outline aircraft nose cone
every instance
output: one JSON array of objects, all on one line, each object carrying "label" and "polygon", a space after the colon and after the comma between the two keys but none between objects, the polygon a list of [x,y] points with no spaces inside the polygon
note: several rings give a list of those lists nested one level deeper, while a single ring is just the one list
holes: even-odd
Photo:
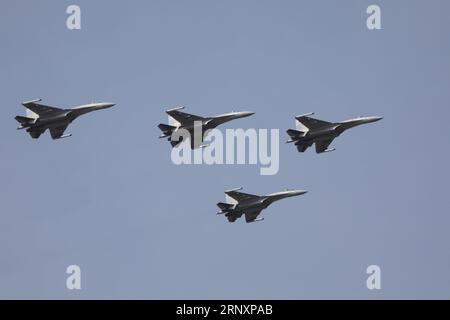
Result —
[{"label": "aircraft nose cone", "polygon": [[307,193],[309,191],[303,190],[293,190],[295,191],[291,191],[286,194],[289,196],[297,196],[302,195]]},{"label": "aircraft nose cone", "polygon": [[244,117],[248,117],[253,115],[256,113],[254,112],[250,112],[244,111],[246,112],[240,112],[236,113],[236,116],[240,118]]},{"label": "aircraft nose cone", "polygon": [[375,122],[380,120],[384,118],[380,116],[370,116],[372,117],[367,117],[367,122]]}]

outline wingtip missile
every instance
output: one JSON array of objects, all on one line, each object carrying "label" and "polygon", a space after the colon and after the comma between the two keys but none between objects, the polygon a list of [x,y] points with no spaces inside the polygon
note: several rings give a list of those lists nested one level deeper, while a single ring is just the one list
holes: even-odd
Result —
[{"label": "wingtip missile", "polygon": [[296,118],[300,118],[314,115],[314,112],[309,112],[311,113],[307,113],[302,115],[296,116]]},{"label": "wingtip missile", "polygon": [[71,134],[65,134],[67,135],[62,135],[62,136],[54,140],[58,140],[71,137],[73,135]]},{"label": "wingtip missile", "polygon": [[43,100],[41,99],[36,99],[34,100],[26,101],[22,103],[22,105],[26,105],[27,104],[40,102]]},{"label": "wingtip missile", "polygon": [[244,188],[243,187],[239,187],[239,188],[232,189],[230,190],[226,190],[225,193],[231,192],[240,191]]},{"label": "wingtip missile", "polygon": [[178,107],[166,110],[166,112],[170,112],[184,109],[186,108],[183,106],[179,106],[181,107]]}]

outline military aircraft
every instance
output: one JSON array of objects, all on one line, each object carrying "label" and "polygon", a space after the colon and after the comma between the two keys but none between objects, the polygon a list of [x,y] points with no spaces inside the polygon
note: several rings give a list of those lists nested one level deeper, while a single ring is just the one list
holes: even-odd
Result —
[{"label": "military aircraft", "polygon": [[315,113],[310,113],[302,115],[296,117],[296,130],[292,129],[286,130],[291,139],[286,142],[289,143],[295,143],[299,152],[305,152],[315,142],[316,153],[322,153],[336,150],[333,148],[328,150],[328,148],[332,141],[346,130],[354,127],[360,125],[375,122],[384,118],[376,116],[364,117],[360,117],[340,122],[334,123],[328,122],[309,117]]},{"label": "military aircraft", "polygon": [[[158,138],[167,138],[173,147],[175,147],[181,143],[183,136],[180,136],[177,141],[172,140],[172,134],[177,132],[178,130],[183,129],[187,131],[190,135],[191,147],[193,149],[200,147],[204,147],[203,142],[207,130],[213,129],[220,125],[229,121],[250,116],[254,114],[254,112],[233,112],[213,117],[202,117],[178,111],[185,108],[183,107],[178,107],[173,109],[167,110],[169,124],[159,124],[158,127],[164,133]],[[195,136],[195,133],[199,133],[199,137]]]},{"label": "military aircraft", "polygon": [[224,214],[227,218],[229,222],[234,222],[244,214],[247,223],[262,221],[265,218],[258,218],[260,213],[274,202],[286,198],[301,195],[307,193],[307,191],[301,190],[288,190],[263,196],[254,195],[240,192],[243,188],[233,189],[234,190],[225,191],[226,197],[226,203],[221,202],[216,205],[222,210],[216,214]]},{"label": "military aircraft", "polygon": [[70,123],[80,116],[93,111],[109,108],[116,104],[110,103],[92,103],[68,109],[63,109],[45,105],[39,103],[41,99],[25,102],[22,104],[27,110],[27,116],[16,116],[15,118],[21,125],[17,130],[26,129],[33,139],[37,139],[48,129],[53,140],[70,137],[72,134],[64,134],[65,131]]}]

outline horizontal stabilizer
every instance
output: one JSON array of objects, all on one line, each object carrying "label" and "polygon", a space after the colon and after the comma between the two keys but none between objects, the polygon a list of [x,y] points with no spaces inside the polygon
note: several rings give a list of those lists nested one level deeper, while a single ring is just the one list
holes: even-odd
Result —
[{"label": "horizontal stabilizer", "polygon": [[223,211],[226,211],[232,209],[235,205],[236,204],[225,203],[221,202],[216,205]]},{"label": "horizontal stabilizer", "polygon": [[159,124],[158,127],[161,131],[166,132],[170,132],[172,131],[177,128],[174,126],[169,125],[165,124]]},{"label": "horizontal stabilizer", "polygon": [[305,136],[306,132],[292,129],[288,129],[290,130],[287,130],[288,135],[293,139],[299,138]]},{"label": "horizontal stabilizer", "polygon": [[30,118],[22,116],[16,116],[15,119],[20,123],[25,125],[29,124],[34,123],[35,119],[34,118]]},{"label": "horizontal stabilizer", "polygon": [[159,124],[158,126],[160,129],[161,130],[165,132],[166,131],[171,131],[177,128],[174,126],[169,125],[165,124]]}]

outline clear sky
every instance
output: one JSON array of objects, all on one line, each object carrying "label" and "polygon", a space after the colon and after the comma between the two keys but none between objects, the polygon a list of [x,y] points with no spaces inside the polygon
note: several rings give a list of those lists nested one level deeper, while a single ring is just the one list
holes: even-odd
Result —
[{"label": "clear sky", "polygon": [[[2,1],[0,13],[0,82],[2,105],[0,112],[0,298],[106,298],[195,299],[416,298],[450,298],[450,211],[449,182],[450,26],[448,1],[247,1],[79,1],[82,12],[82,30],[72,32],[66,28],[66,9],[73,1]],[[290,144],[280,143],[280,172],[274,176],[260,176],[258,166],[175,166],[170,159],[170,144],[158,138],[158,123],[166,121],[165,108],[178,105],[187,106],[187,111],[202,115],[214,115],[236,110],[256,111],[255,116],[230,123],[220,128],[279,128],[284,143],[286,129],[294,127],[294,115],[313,111],[323,120],[338,121],[361,115],[383,115],[385,120],[349,131],[332,143],[337,151],[317,156],[312,148],[302,155]],[[37,98],[51,105],[66,107],[97,101],[113,101],[118,106],[79,118],[66,130],[74,137],[53,142],[47,133],[35,141],[17,127],[14,116],[25,113],[21,102]],[[216,203],[224,200],[223,190],[241,186],[249,193],[265,194],[289,188],[308,189],[308,194],[278,202],[262,213],[266,221],[247,225],[242,219],[231,225],[217,214]],[[82,268],[82,291],[67,291],[65,269],[74,263]],[[366,28],[366,7],[375,3],[382,7],[382,30],[370,31]],[[366,266],[378,264],[382,271],[382,290],[369,291],[366,287]]]}]

